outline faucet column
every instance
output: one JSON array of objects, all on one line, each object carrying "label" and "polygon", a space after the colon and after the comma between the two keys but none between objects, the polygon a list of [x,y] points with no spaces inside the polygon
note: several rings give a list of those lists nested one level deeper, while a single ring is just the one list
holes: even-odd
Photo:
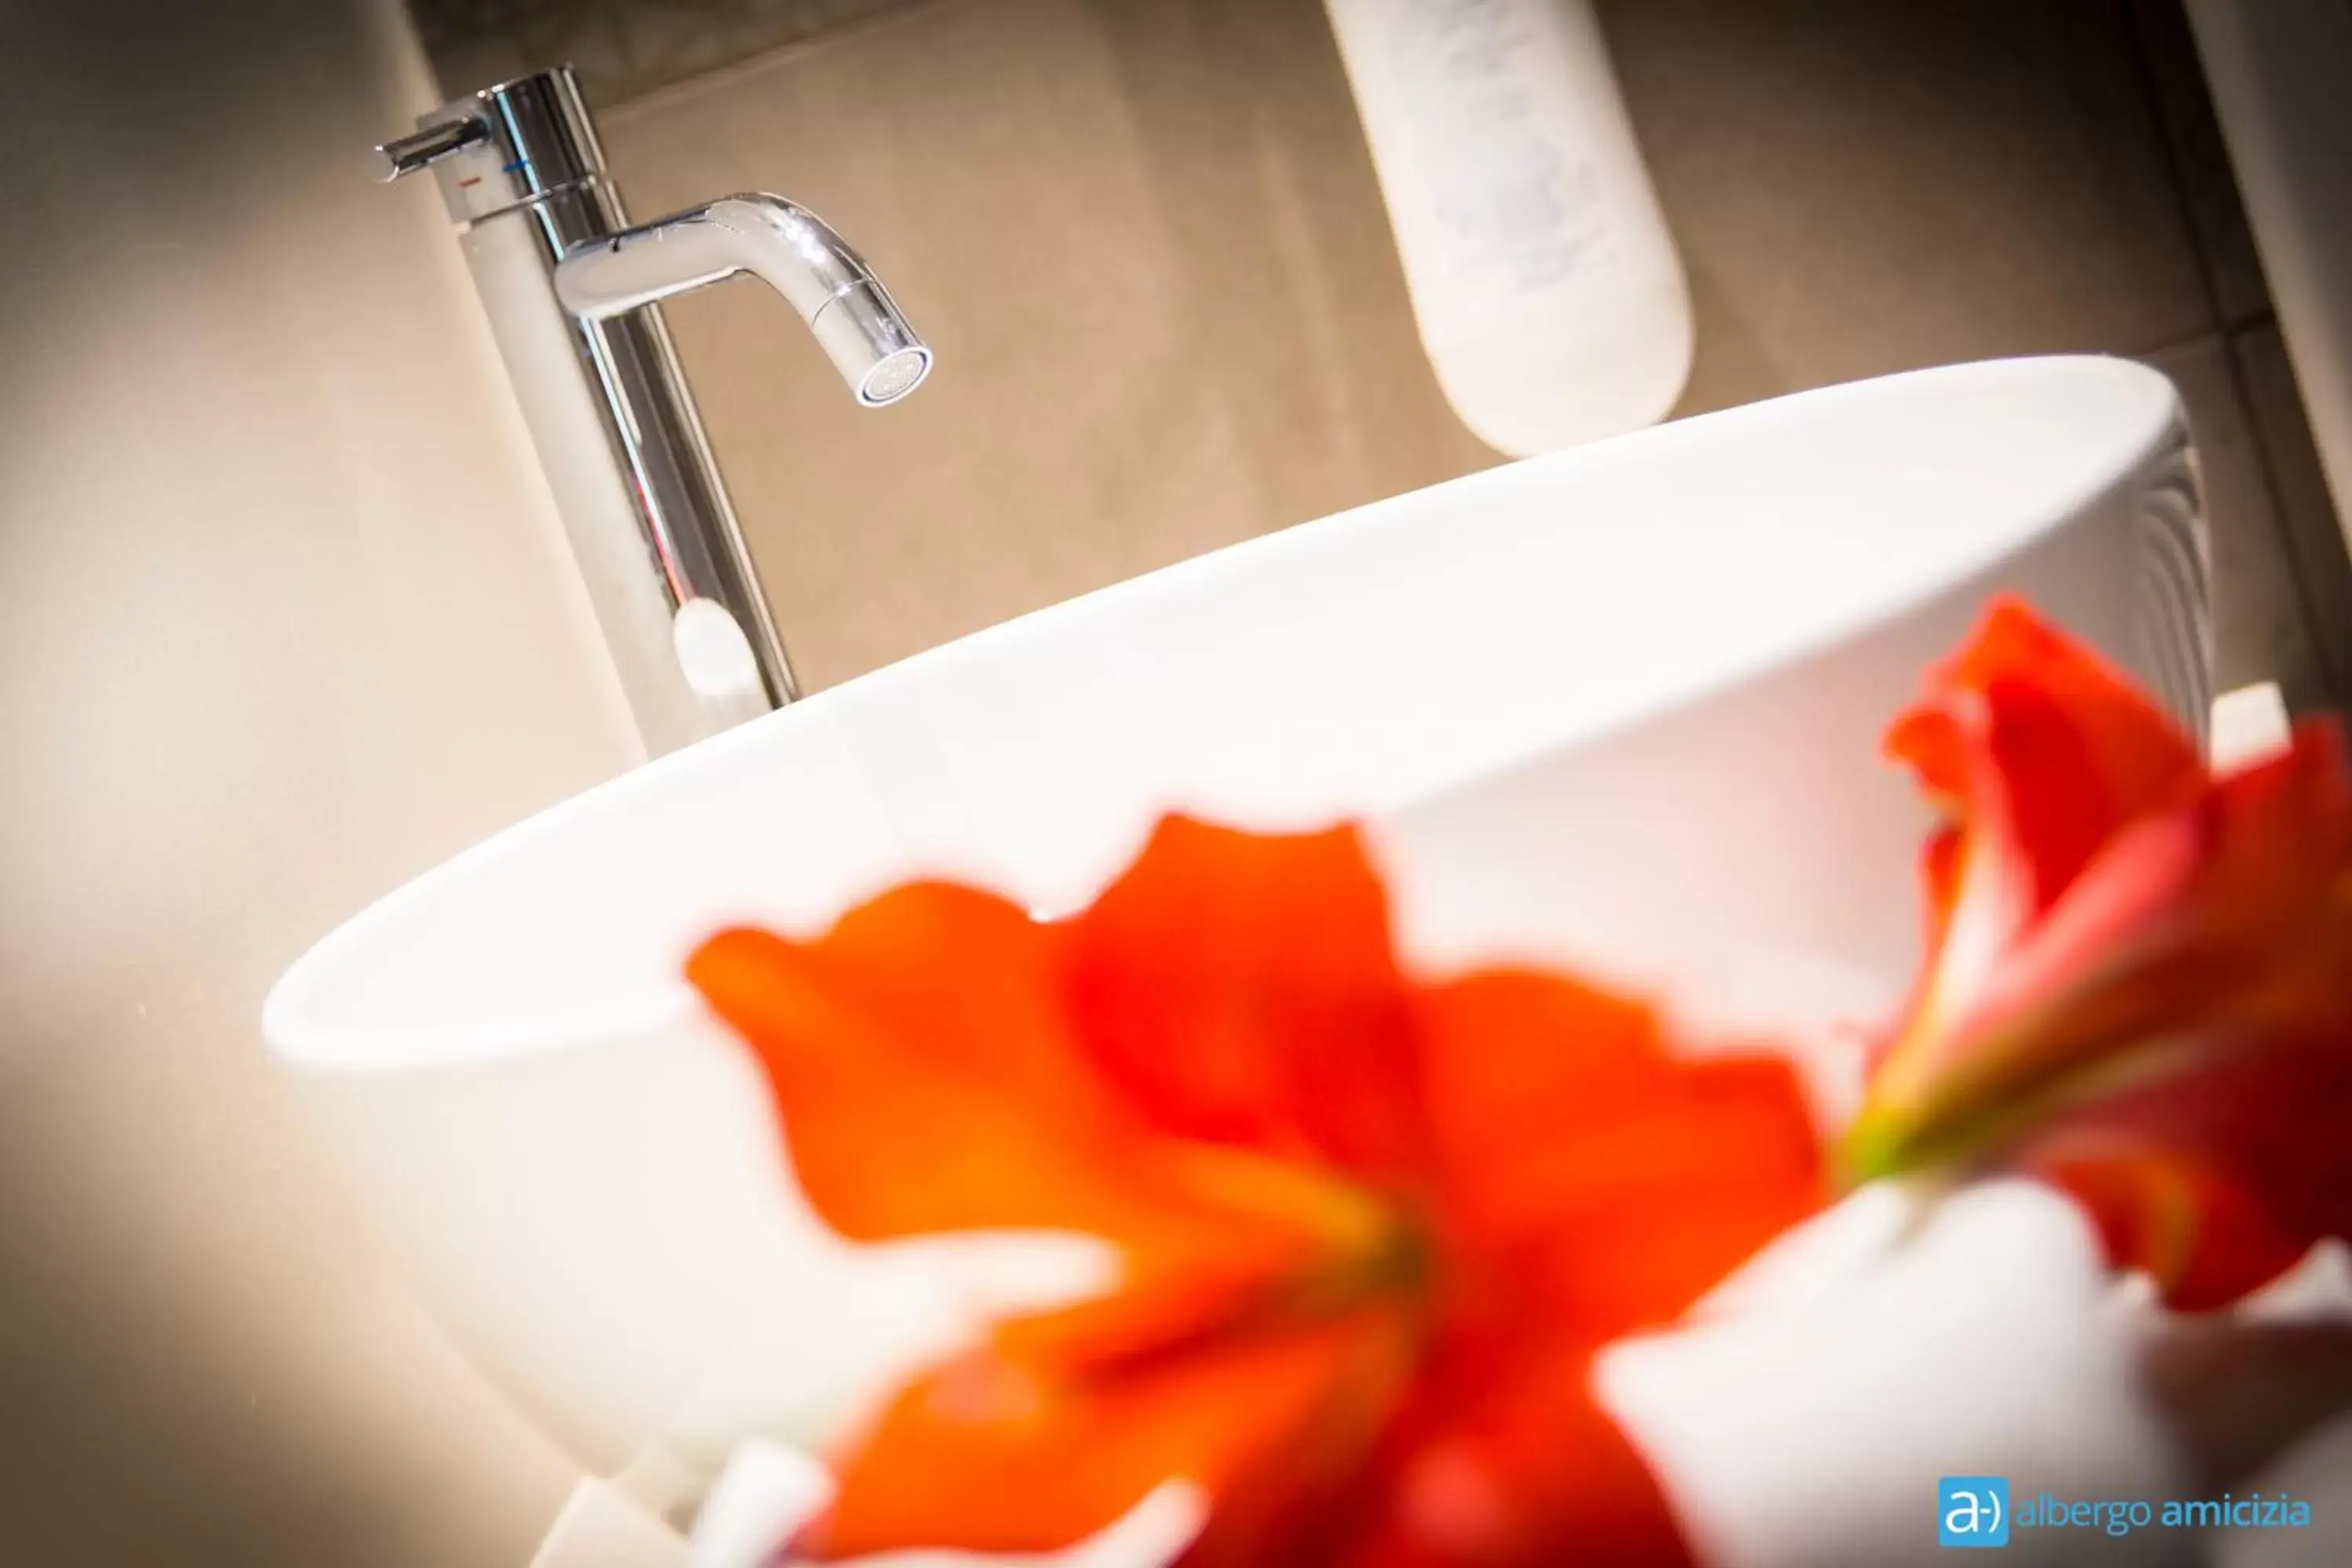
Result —
[{"label": "faucet column", "polygon": [[554,273],[569,252],[628,228],[572,73],[564,68],[487,89],[425,117],[419,132],[383,147],[390,178],[429,166],[446,200],[625,692],[649,753],[661,754],[793,700],[798,690],[664,323],[651,304],[592,321],[572,313],[558,297]]}]

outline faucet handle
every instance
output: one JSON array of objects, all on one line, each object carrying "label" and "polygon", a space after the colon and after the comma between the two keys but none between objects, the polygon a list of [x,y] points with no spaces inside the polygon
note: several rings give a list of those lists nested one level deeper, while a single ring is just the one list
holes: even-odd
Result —
[{"label": "faucet handle", "polygon": [[386,183],[425,168],[442,159],[487,141],[491,133],[488,125],[479,118],[467,117],[429,125],[413,133],[378,145],[375,150],[385,162],[380,176]]}]

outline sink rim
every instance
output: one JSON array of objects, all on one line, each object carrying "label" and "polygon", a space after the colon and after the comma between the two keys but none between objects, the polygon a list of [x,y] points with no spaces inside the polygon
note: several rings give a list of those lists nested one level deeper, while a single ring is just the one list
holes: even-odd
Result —
[{"label": "sink rim", "polygon": [[[2116,397],[2116,448],[2152,452],[2180,425],[2178,398],[2161,374],[2136,363],[2087,354],[1977,362],[1853,382],[1673,422],[1525,462],[1506,464],[1323,517],[1144,574],[930,648],[552,804],[403,882],[324,934],[282,973],[264,1001],[261,1024],[273,1057],[304,1071],[415,1073],[586,1049],[677,1026],[699,1009],[682,976],[638,993],[597,992],[578,1010],[547,1009],[483,1022],[377,1026],[337,1020],[332,996],[346,964],[364,962],[384,936],[444,898],[457,897],[481,868],[592,827],[600,816],[626,814],[644,795],[663,791],[675,774],[722,768],[736,752],[777,745],[778,739],[892,681],[919,678],[928,669],[1114,616],[1140,600],[1196,593],[1200,584],[1254,573],[1287,553],[1328,551],[1352,531],[1379,527],[1383,515],[1425,507],[1435,495],[1464,500],[1541,481],[1721,438],[1724,431],[1882,398],[1894,385],[1914,390],[1965,382],[2100,380],[2147,395],[2134,410]],[[1958,574],[1821,621],[1775,643],[1742,674],[1766,674],[1906,614],[1949,587]],[[1967,565],[1978,572],[2024,549],[2109,492],[2129,470],[2086,460],[2074,493],[2053,492],[2031,527],[2009,520],[1987,528],[1987,545]],[[1691,687],[1593,728],[1594,733],[1683,702],[1707,685],[1695,679]],[[1528,734],[1528,753],[1573,739]],[[1456,771],[1475,776],[1486,764],[1466,757]]]}]

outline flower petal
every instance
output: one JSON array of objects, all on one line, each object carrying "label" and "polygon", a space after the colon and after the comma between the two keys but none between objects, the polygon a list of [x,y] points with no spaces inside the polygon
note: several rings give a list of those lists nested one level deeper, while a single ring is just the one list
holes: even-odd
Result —
[{"label": "flower petal", "polygon": [[2043,922],[2014,952],[1978,1007],[1978,1027],[1987,1032],[2029,1026],[2072,1043],[2077,1053],[2222,1025],[2306,1030],[2326,1020],[2352,1020],[2352,773],[2336,723],[2317,719],[2300,725],[2285,752],[2213,784],[2182,809],[2144,819],[2120,833]]},{"label": "flower petal", "polygon": [[812,1204],[835,1230],[856,1240],[878,1240],[920,1233],[1008,1226],[1069,1227],[1118,1237],[1133,1225],[1132,1202],[1100,1178],[1121,1163],[1115,1146],[1128,1123],[1087,1076],[1055,1005],[1055,937],[1007,902],[961,887],[919,883],[888,892],[850,913],[823,940],[800,943],[752,929],[721,931],[691,956],[688,974],[715,1009],[750,1043],[774,1094],[798,1181]]},{"label": "flower petal", "polygon": [[2115,831],[2138,816],[2183,802],[2203,781],[2202,761],[2192,741],[2124,676],[2091,651],[2042,624],[2021,600],[1996,599],[1970,642],[1928,676],[1928,694],[1891,726],[1885,743],[1889,754],[1911,765],[1925,789],[1963,820],[1970,834],[1988,836],[2023,864],[2032,914],[2053,903]]},{"label": "flower petal", "polygon": [[1649,1008],[1571,981],[1532,972],[1494,970],[1431,989],[1422,1001],[1425,1086],[1439,1166],[1440,1234],[1450,1255],[1474,1261],[1489,1278],[1471,1285],[1538,1301],[1555,1331],[1593,1343],[1672,1320],[1769,1240],[1820,1207],[1825,1196],[1820,1137],[1794,1067],[1782,1058],[1738,1056],[1685,1061],[1672,1055]]},{"label": "flower petal", "polygon": [[1456,1334],[1443,1342],[1431,1359],[1415,1407],[1391,1436],[1383,1495],[1374,1501],[1365,1538],[1339,1560],[1349,1568],[1547,1568],[1549,1564],[1590,1563],[1617,1568],[1683,1568],[1694,1561],[1671,1509],[1644,1459],[1594,1399],[1591,1347],[1489,1341],[1477,1334]]},{"label": "flower petal", "polygon": [[846,1553],[895,1545],[1059,1548],[1107,1524],[1153,1486],[1176,1477],[1201,1480],[1217,1498],[1206,1542],[1293,1527],[1312,1494],[1297,1465],[1303,1447],[1355,1441],[1333,1472],[1349,1478],[1377,1425],[1382,1392],[1402,1375],[1400,1296],[1368,1294],[1364,1274],[1395,1249],[1391,1209],[1316,1164],[1168,1136],[1137,1111],[1076,1041],[1065,1013],[1069,928],[1040,926],[1006,901],[963,888],[929,883],[899,889],[858,908],[815,942],[744,930],[720,933],[695,954],[689,974],[714,1007],[750,1042],[774,1093],[797,1178],[819,1214],[845,1236],[869,1241],[934,1231],[1032,1226],[1086,1230],[1120,1246],[1127,1277],[1111,1295],[1000,1326],[989,1346],[911,1383],[841,1463],[845,1488],[821,1544]]},{"label": "flower petal", "polygon": [[2256,1048],[2247,1055],[2210,1048],[2190,1068],[2095,1101],[2031,1139],[2018,1163],[2073,1194],[2095,1217],[2113,1267],[2150,1273],[2168,1305],[2188,1311],[2229,1305],[2294,1267],[2319,1237],[2352,1235],[2352,1035]]},{"label": "flower petal", "polygon": [[1162,821],[1136,864],[1071,924],[1068,996],[1080,1036],[1093,1060],[1157,1128],[1168,1133],[1385,1176],[1411,1166],[1419,1142],[1407,989],[1391,943],[1385,892],[1353,828],[1305,836],[1255,836],[1172,816]]},{"label": "flower petal", "polygon": [[2333,721],[2306,721],[2280,756],[2210,785],[2185,806],[2141,818],[2118,832],[2043,919],[2017,937],[1961,1012],[1915,1015],[1896,1049],[1883,1061],[1849,1147],[1857,1174],[1881,1173],[1998,1144],[2003,1137],[2139,1070],[2123,1059],[2145,1046],[2225,1034],[2242,1047],[2273,1037],[2352,1034],[2352,777]]},{"label": "flower petal", "polygon": [[[1927,952],[1906,1032],[1883,1043],[1880,1058],[1919,1058],[1970,1009],[2004,953],[2068,889],[2111,838],[2138,816],[2188,803],[2203,783],[2202,763],[2191,741],[2124,678],[2091,651],[2042,625],[2021,601],[1997,599],[1969,644],[1928,675],[1927,695],[1891,725],[1884,743],[1889,757],[1909,765],[1925,793],[1949,819],[1928,840],[1921,859]],[[1897,1080],[1927,1069],[1914,1058],[1895,1067]]]},{"label": "flower petal", "polygon": [[2292,1265],[2318,1237],[2352,1233],[2352,766],[2333,721],[2305,721],[2281,755],[2214,781],[2186,742],[2103,665],[2005,604],[1889,740],[1958,816],[1929,846],[1927,879],[1936,949],[1903,1024],[1889,1036],[1844,1152],[1857,1180],[1937,1164],[2013,1164],[2065,1186],[2093,1213],[2116,1266],[2147,1270],[2176,1308],[2214,1307],[2233,1300]]},{"label": "flower petal", "polygon": [[826,1559],[920,1545],[1004,1552],[1055,1551],[1103,1528],[1170,1479],[1193,1480],[1217,1500],[1211,1521],[1183,1561],[1192,1568],[1287,1562],[1269,1543],[1313,1522],[1313,1501],[1352,1479],[1407,1374],[1407,1343],[1401,1316],[1391,1309],[1372,1307],[1287,1334],[1240,1333],[1188,1344],[1184,1353],[1108,1365],[1060,1354],[1055,1314],[1013,1325],[1020,1330],[904,1387],[840,1467],[840,1489],[831,1512],[801,1544]]}]

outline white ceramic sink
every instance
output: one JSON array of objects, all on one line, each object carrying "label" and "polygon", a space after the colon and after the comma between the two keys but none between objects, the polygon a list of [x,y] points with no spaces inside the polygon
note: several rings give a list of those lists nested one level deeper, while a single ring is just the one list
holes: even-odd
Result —
[{"label": "white ceramic sink", "polygon": [[1433,966],[1504,952],[1587,962],[1664,985],[1694,1012],[1771,1013],[1827,977],[1861,997],[1898,985],[1914,950],[1916,805],[1874,751],[1879,730],[1996,588],[2011,587],[2144,674],[2191,718],[2204,710],[2203,590],[2194,486],[2175,395],[2160,375],[2123,361],[2063,359],[1962,366],[1822,391],[1674,425],[1443,485],[1234,548],[1042,612],[866,677],[609,784],[519,826],[394,893],[320,943],[272,994],[265,1025],[365,1205],[459,1342],[580,1457],[663,1506],[692,1497],[729,1443],[752,1430],[810,1436],[896,1363],[962,1331],[976,1307],[956,1248],[842,1249],[795,1203],[760,1085],[678,978],[685,952],[719,923],[750,919],[812,933],[857,898],[918,872],[978,878],[1052,913],[1079,903],[1119,867],[1165,806],[1265,827],[1364,816],[1395,879],[1408,951]]}]

